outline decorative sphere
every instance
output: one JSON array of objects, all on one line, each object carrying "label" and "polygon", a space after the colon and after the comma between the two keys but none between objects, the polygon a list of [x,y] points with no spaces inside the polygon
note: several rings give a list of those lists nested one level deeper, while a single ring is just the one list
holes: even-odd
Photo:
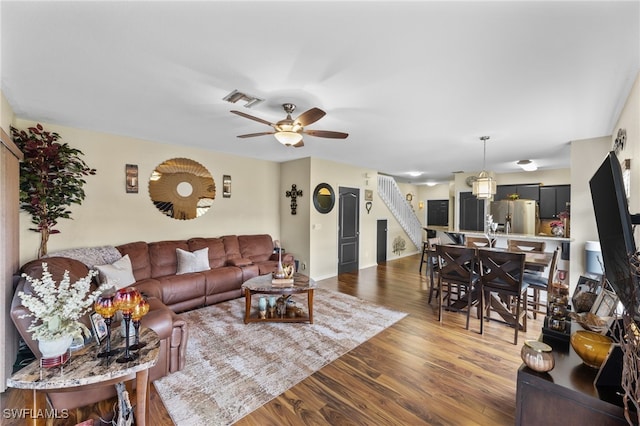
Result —
[{"label": "decorative sphere", "polygon": [[150,308],[148,303],[145,299],[141,297],[139,302],[133,309],[131,313],[132,315],[132,319],[137,321],[141,319],[142,317],[148,313],[149,309]]},{"label": "decorative sphere", "polygon": [[94,303],[94,310],[104,318],[111,318],[115,313],[118,310],[113,301],[115,295],[112,294],[108,295],[102,295],[98,296],[98,297]]},{"label": "decorative sphere", "polygon": [[117,291],[114,299],[114,303],[117,309],[122,311],[124,315],[125,314],[129,314],[134,309],[136,305],[140,302],[141,296],[135,287],[125,287]]}]

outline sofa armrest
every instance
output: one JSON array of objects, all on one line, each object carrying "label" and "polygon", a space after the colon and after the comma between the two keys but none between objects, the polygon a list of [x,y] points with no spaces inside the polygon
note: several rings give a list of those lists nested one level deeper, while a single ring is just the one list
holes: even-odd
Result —
[{"label": "sofa armrest", "polygon": [[148,299],[150,310],[148,314],[142,318],[142,324],[154,330],[161,338],[168,338],[169,350],[169,373],[181,370],[184,368],[186,360],[186,350],[188,338],[188,327],[186,322],[157,298],[153,297]]},{"label": "sofa armrest", "polygon": [[[282,253],[282,264],[284,265],[289,264],[293,264],[294,262],[294,257],[292,254],[288,253],[284,253],[283,255]],[[270,256],[269,260],[273,261],[277,261],[279,260],[279,256],[276,252]]]},{"label": "sofa armrest", "polygon": [[132,284],[137,290],[147,298],[156,298],[162,301],[162,296],[161,285],[157,280],[153,279],[146,279],[144,280],[138,281]]}]

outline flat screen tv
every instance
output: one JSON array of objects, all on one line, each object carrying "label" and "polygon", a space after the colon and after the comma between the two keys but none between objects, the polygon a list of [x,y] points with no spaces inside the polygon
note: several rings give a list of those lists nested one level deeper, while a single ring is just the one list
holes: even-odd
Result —
[{"label": "flat screen tv", "polygon": [[621,166],[615,153],[611,151],[589,181],[603,260],[605,275],[628,313],[635,319],[639,320],[640,298],[640,290],[638,286],[638,279],[629,261],[630,257],[636,250],[632,225],[632,218],[629,213]]}]

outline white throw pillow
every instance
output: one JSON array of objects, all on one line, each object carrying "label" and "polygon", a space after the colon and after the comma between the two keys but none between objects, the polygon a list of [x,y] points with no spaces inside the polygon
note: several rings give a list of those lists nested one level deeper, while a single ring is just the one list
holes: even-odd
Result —
[{"label": "white throw pillow", "polygon": [[101,284],[109,284],[114,286],[116,290],[133,284],[136,280],[133,274],[131,261],[128,254],[111,264],[103,265],[97,265],[96,268],[99,272],[99,279]]},{"label": "white throw pillow", "polygon": [[205,271],[210,269],[208,255],[208,247],[191,252],[176,248],[177,260],[177,275],[195,272]]}]

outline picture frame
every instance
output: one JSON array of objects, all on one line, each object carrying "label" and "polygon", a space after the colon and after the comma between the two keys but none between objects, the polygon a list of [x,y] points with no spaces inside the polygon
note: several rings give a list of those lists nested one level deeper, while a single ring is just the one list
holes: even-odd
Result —
[{"label": "picture frame", "polygon": [[365,189],[365,201],[373,201],[373,191],[368,189]]},{"label": "picture frame", "polygon": [[223,198],[230,198],[231,196],[231,176],[229,175],[223,175]]},{"label": "picture frame", "polygon": [[585,276],[580,276],[572,297],[572,303],[576,313],[585,312],[590,312],[603,286],[603,282],[601,278],[593,278]]},{"label": "picture frame", "polygon": [[108,334],[107,324],[102,316],[96,312],[92,312],[90,315],[90,320],[93,334],[96,341],[99,346]]},{"label": "picture frame", "polygon": [[611,317],[615,313],[619,300],[619,299],[615,292],[604,288],[602,288],[595,301],[592,307],[590,312],[595,315],[602,318],[605,317]]}]

